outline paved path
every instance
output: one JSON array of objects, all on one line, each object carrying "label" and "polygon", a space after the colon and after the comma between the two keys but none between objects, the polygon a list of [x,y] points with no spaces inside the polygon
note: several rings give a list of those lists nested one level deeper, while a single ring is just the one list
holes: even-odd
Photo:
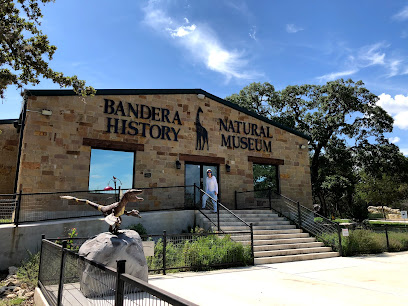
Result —
[{"label": "paved path", "polygon": [[288,263],[260,265],[252,267],[227,269],[209,272],[182,273],[152,276],[148,279],[150,283],[200,305],[336,305],[408,305],[408,252],[402,252],[356,257],[340,257]]}]

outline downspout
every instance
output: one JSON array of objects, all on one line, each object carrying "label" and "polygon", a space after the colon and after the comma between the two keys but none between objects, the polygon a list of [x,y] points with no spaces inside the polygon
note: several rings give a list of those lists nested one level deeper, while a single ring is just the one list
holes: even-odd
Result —
[{"label": "downspout", "polygon": [[18,185],[18,181],[20,165],[21,154],[23,141],[24,132],[26,116],[27,104],[27,96],[25,93],[24,98],[24,103],[21,115],[21,125],[19,128],[20,137],[19,138],[19,145],[17,159],[16,173],[14,187],[14,193],[17,193]]}]

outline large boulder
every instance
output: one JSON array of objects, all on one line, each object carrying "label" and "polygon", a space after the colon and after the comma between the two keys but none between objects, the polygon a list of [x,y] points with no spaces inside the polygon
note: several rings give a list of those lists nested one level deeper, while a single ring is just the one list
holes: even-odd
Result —
[{"label": "large boulder", "polygon": [[[118,260],[126,260],[126,273],[147,282],[148,280],[148,268],[143,249],[142,241],[138,233],[132,230],[124,230],[116,235],[108,232],[102,233],[84,243],[79,250],[79,255],[85,256],[85,258],[101,263],[106,266],[111,267],[116,269]],[[87,297],[92,297],[104,295],[113,295],[116,281],[115,277],[109,275],[105,272],[86,263],[81,280],[81,291]]]}]

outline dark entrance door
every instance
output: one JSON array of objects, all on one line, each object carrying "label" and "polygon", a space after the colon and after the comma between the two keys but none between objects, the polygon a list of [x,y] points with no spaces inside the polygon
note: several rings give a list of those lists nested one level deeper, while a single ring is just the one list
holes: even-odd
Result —
[{"label": "dark entrance door", "polygon": [[[194,163],[185,163],[185,185],[191,185],[196,184],[196,186],[205,191],[206,189],[206,182],[205,178],[207,177],[207,169],[212,169],[212,175],[216,177],[219,187],[220,185],[220,180],[218,175],[219,171],[219,165],[214,164]],[[188,197],[194,198],[194,192],[193,188],[187,188],[186,191]],[[201,203],[201,194],[196,191],[195,196],[194,203]]]}]

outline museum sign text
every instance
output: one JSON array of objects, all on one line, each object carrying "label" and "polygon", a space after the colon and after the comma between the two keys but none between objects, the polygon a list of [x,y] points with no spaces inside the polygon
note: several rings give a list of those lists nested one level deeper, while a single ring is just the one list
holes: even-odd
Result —
[{"label": "museum sign text", "polygon": [[250,151],[259,151],[272,152],[271,144],[271,140],[260,139],[262,138],[273,138],[270,132],[270,126],[258,126],[257,124],[239,121],[236,120],[224,119],[219,118],[220,132],[228,132],[233,134],[231,135],[227,135],[224,133],[221,134],[221,145],[230,148],[239,149],[246,149]]},{"label": "museum sign text", "polygon": [[[172,112],[168,109],[133,103],[119,101],[119,103],[109,99],[104,99],[104,113],[112,116],[113,117],[107,117],[106,132],[111,133],[148,137],[165,140],[178,141],[178,135],[181,129],[171,125],[182,125],[178,111]],[[150,123],[138,121],[141,119],[150,121]],[[122,118],[114,118],[113,116],[121,116]],[[123,119],[124,116],[128,119]],[[154,124],[151,122],[158,122]]]}]

